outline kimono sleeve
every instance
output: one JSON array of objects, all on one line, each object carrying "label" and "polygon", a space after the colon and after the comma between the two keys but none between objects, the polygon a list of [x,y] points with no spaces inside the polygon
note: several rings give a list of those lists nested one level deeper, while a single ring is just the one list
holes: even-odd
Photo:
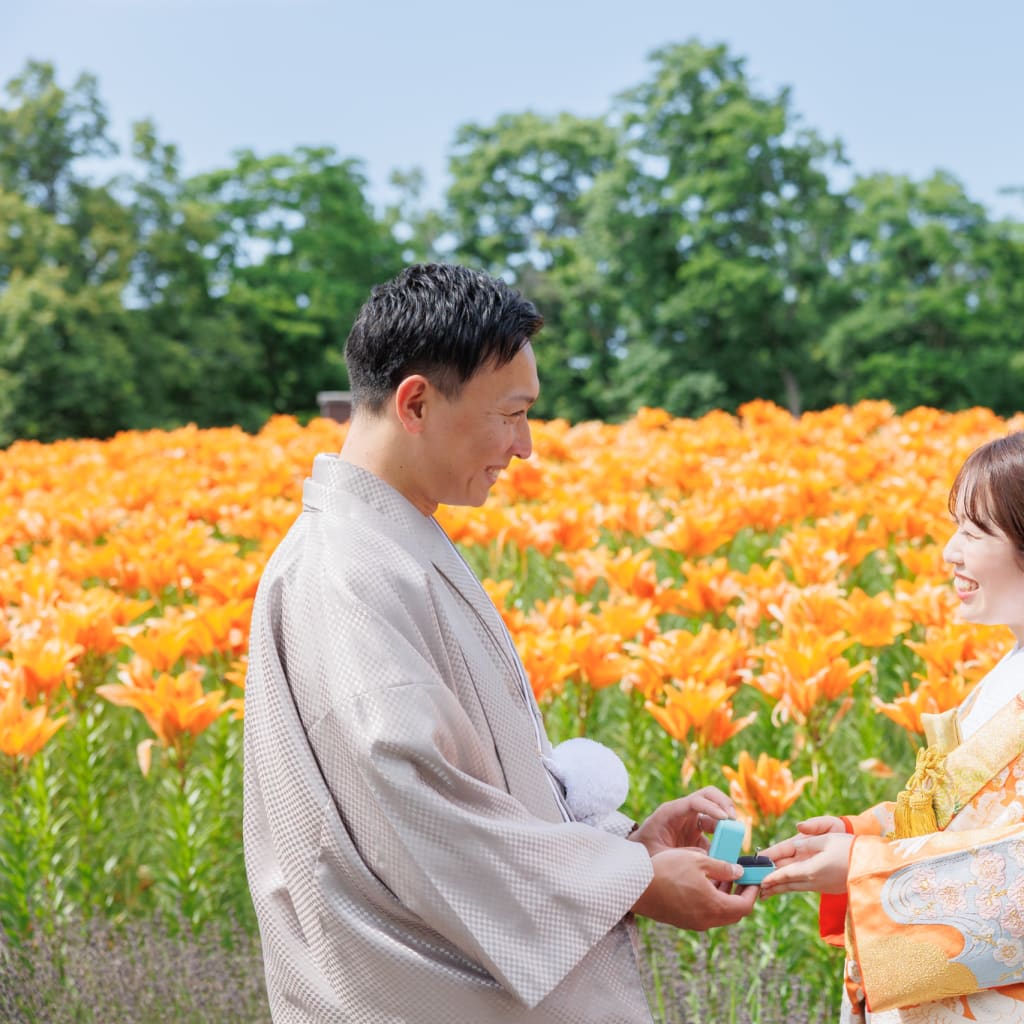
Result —
[{"label": "kimono sleeve", "polygon": [[861,983],[869,1010],[878,1011],[1024,983],[1024,825],[1015,824],[996,828],[941,833],[894,841],[861,835],[853,844],[848,880],[850,936]]},{"label": "kimono sleeve", "polygon": [[349,694],[318,721],[310,734],[327,784],[364,863],[401,904],[473,962],[480,965],[525,1006],[537,1005],[624,916],[649,884],[653,871],[644,847],[584,824],[538,819],[506,790],[491,742],[477,731],[435,664],[393,624],[375,620],[370,631],[378,639],[372,647],[353,643],[346,655],[346,672],[362,673],[377,684]]},{"label": "kimono sleeve", "polygon": [[[819,935],[826,943],[842,948],[845,944],[845,927],[848,905],[848,893],[840,894],[824,894],[820,897],[819,912]],[[885,802],[853,816],[840,816],[847,834],[860,835],[881,835],[891,830],[895,803]]]}]

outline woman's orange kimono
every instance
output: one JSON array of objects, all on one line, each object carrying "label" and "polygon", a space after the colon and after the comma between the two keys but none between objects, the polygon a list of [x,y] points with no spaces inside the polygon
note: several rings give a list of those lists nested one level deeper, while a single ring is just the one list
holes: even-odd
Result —
[{"label": "woman's orange kimono", "polygon": [[941,1024],[966,1021],[1024,1023],[1024,694],[1018,694],[968,739],[960,742],[956,709],[941,716],[925,716],[929,750],[947,751],[941,783],[934,786],[933,801],[937,831],[902,839],[893,838],[895,803],[883,804],[843,821],[857,837],[852,844],[847,896],[822,898],[821,931],[826,940],[847,948],[843,1021],[878,1024]]}]

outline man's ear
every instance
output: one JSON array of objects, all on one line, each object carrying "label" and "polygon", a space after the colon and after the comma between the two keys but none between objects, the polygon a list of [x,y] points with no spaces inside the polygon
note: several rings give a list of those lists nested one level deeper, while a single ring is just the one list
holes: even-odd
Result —
[{"label": "man's ear", "polygon": [[397,387],[394,398],[394,407],[399,420],[408,433],[421,433],[425,422],[427,407],[433,389],[428,379],[418,373],[403,379]]}]

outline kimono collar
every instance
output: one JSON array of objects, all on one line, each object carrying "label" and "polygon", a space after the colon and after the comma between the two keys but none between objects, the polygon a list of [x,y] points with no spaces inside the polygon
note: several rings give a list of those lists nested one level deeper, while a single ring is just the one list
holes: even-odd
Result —
[{"label": "kimono collar", "polygon": [[960,740],[956,708],[938,715],[922,715],[929,745],[918,751],[915,773],[897,799],[894,817],[894,831],[897,839],[947,828],[950,822],[994,776],[1024,753],[1024,694],[1018,693],[966,740]]},{"label": "kimono collar", "polygon": [[388,536],[424,564],[432,565],[448,582],[492,635],[498,649],[512,666],[516,663],[513,645],[499,613],[480,582],[436,519],[425,515],[393,487],[369,471],[346,461],[336,454],[318,454],[314,460],[312,475],[305,480],[303,488],[303,509],[363,521],[372,529]]}]

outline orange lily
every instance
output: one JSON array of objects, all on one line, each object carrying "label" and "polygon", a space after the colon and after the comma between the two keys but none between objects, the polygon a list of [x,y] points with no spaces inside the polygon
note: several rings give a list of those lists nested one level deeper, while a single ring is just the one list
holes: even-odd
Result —
[{"label": "orange lily", "polygon": [[850,638],[840,633],[822,637],[815,629],[786,628],[778,639],[765,644],[760,651],[764,666],[760,673],[747,672],[750,683],[777,703],[775,711],[782,720],[790,719],[806,725],[816,711],[846,693],[856,680],[871,670],[871,663],[865,660],[853,666],[841,655],[851,643]]},{"label": "orange lily", "polygon": [[736,770],[727,765],[721,768],[729,783],[730,795],[745,820],[754,825],[758,824],[763,818],[774,819],[783,814],[799,797],[807,783],[811,781],[811,775],[794,780],[788,761],[781,761],[764,753],[759,754],[756,763],[748,752],[742,751],[739,755]]},{"label": "orange lily", "polygon": [[576,652],[574,637],[570,630],[564,629],[557,632],[534,633],[526,632],[517,636],[517,646],[528,679],[538,703],[551,698],[562,692],[565,682],[575,674],[577,666],[573,659]]},{"label": "orange lily", "polygon": [[953,619],[959,600],[948,582],[938,583],[918,580],[910,581],[900,579],[896,581],[893,590],[894,598],[909,618],[928,629],[935,627],[943,627]]},{"label": "orange lily", "polygon": [[704,682],[692,678],[677,681],[662,691],[663,704],[649,699],[644,704],[646,709],[665,731],[680,743],[685,743],[692,739],[702,748],[719,747],[745,728],[756,718],[756,711],[737,719],[733,719],[734,709],[730,701],[735,689],[723,681]]},{"label": "orange lily", "polygon": [[208,728],[211,723],[231,708],[223,702],[223,690],[204,691],[202,684],[204,669],[191,668],[174,675],[164,672],[145,680],[123,673],[124,684],[99,686],[96,692],[115,705],[135,708],[141,712],[162,745],[175,750],[180,762],[184,757],[188,744]]},{"label": "orange lily", "polygon": [[726,558],[716,558],[709,562],[687,562],[680,569],[685,581],[677,588],[678,599],[676,605],[679,612],[690,615],[721,614],[740,593],[739,583],[730,571]]},{"label": "orange lily", "polygon": [[593,689],[599,689],[618,684],[628,675],[633,665],[633,660],[622,652],[622,638],[614,634],[598,631],[590,623],[574,633],[572,647],[572,660],[580,677]]},{"label": "orange lily", "polygon": [[35,703],[40,699],[49,700],[63,684],[69,691],[76,688],[79,677],[76,662],[86,650],[81,644],[70,642],[62,636],[50,634],[48,630],[41,629],[35,632],[19,631],[11,636],[9,643],[13,664],[20,673],[26,699],[31,703]]},{"label": "orange lily", "polygon": [[116,633],[125,645],[160,671],[169,671],[181,660],[190,649],[193,641],[194,611],[185,612],[168,609],[163,616],[150,618],[140,625],[118,628]]},{"label": "orange lily", "polygon": [[667,525],[648,533],[645,539],[658,547],[679,552],[689,557],[701,557],[709,554],[730,540],[735,534],[739,524],[729,524],[727,514],[729,510],[709,502],[705,506],[691,505],[680,506],[670,511]]},{"label": "orange lily", "polygon": [[921,717],[923,713],[940,713],[959,706],[976,684],[968,681],[959,672],[943,676],[930,675],[913,689],[905,681],[903,685],[903,694],[886,703],[877,697],[873,698],[873,704],[877,710],[910,732],[923,735],[924,731]]},{"label": "orange lily", "polygon": [[976,682],[993,667],[1005,651],[1006,627],[988,627],[983,630],[972,627],[966,628],[956,623],[945,623],[941,626],[928,629],[924,641],[906,640],[906,645],[920,655],[924,661],[930,678],[934,675],[940,677],[958,675]]},{"label": "orange lily", "polygon": [[202,602],[195,611],[192,620],[191,638],[186,648],[186,654],[193,657],[200,657],[217,652],[239,654],[247,651],[253,600],[249,597],[216,604]]},{"label": "orange lily", "polygon": [[648,697],[653,698],[660,687],[683,679],[694,678],[706,683],[723,680],[733,692],[745,679],[744,670],[751,662],[751,654],[744,640],[736,631],[716,628],[706,622],[695,634],[686,630],[672,630],[665,632],[642,644],[627,644],[626,648],[635,660],[634,680]]},{"label": "orange lily", "polygon": [[509,595],[515,583],[511,578],[499,581],[484,577],[481,582],[485,590],[498,610],[510,632],[514,634],[523,628],[524,617],[521,610],[509,604]]},{"label": "orange lily", "polygon": [[911,625],[909,617],[905,616],[889,594],[884,591],[871,597],[858,587],[841,603],[841,613],[844,620],[843,627],[850,636],[864,647],[884,647],[890,645],[897,636],[908,631]]},{"label": "orange lily", "polygon": [[49,718],[45,704],[26,708],[23,685],[17,679],[9,678],[0,692],[0,753],[27,761],[33,757],[65,723],[67,717]]},{"label": "orange lily", "polygon": [[121,648],[122,640],[117,633],[118,628],[134,620],[153,607],[151,602],[131,599],[104,587],[97,586],[83,590],[79,597],[60,607],[58,611],[62,631],[74,636],[75,640],[85,648],[98,653],[111,653]]}]

